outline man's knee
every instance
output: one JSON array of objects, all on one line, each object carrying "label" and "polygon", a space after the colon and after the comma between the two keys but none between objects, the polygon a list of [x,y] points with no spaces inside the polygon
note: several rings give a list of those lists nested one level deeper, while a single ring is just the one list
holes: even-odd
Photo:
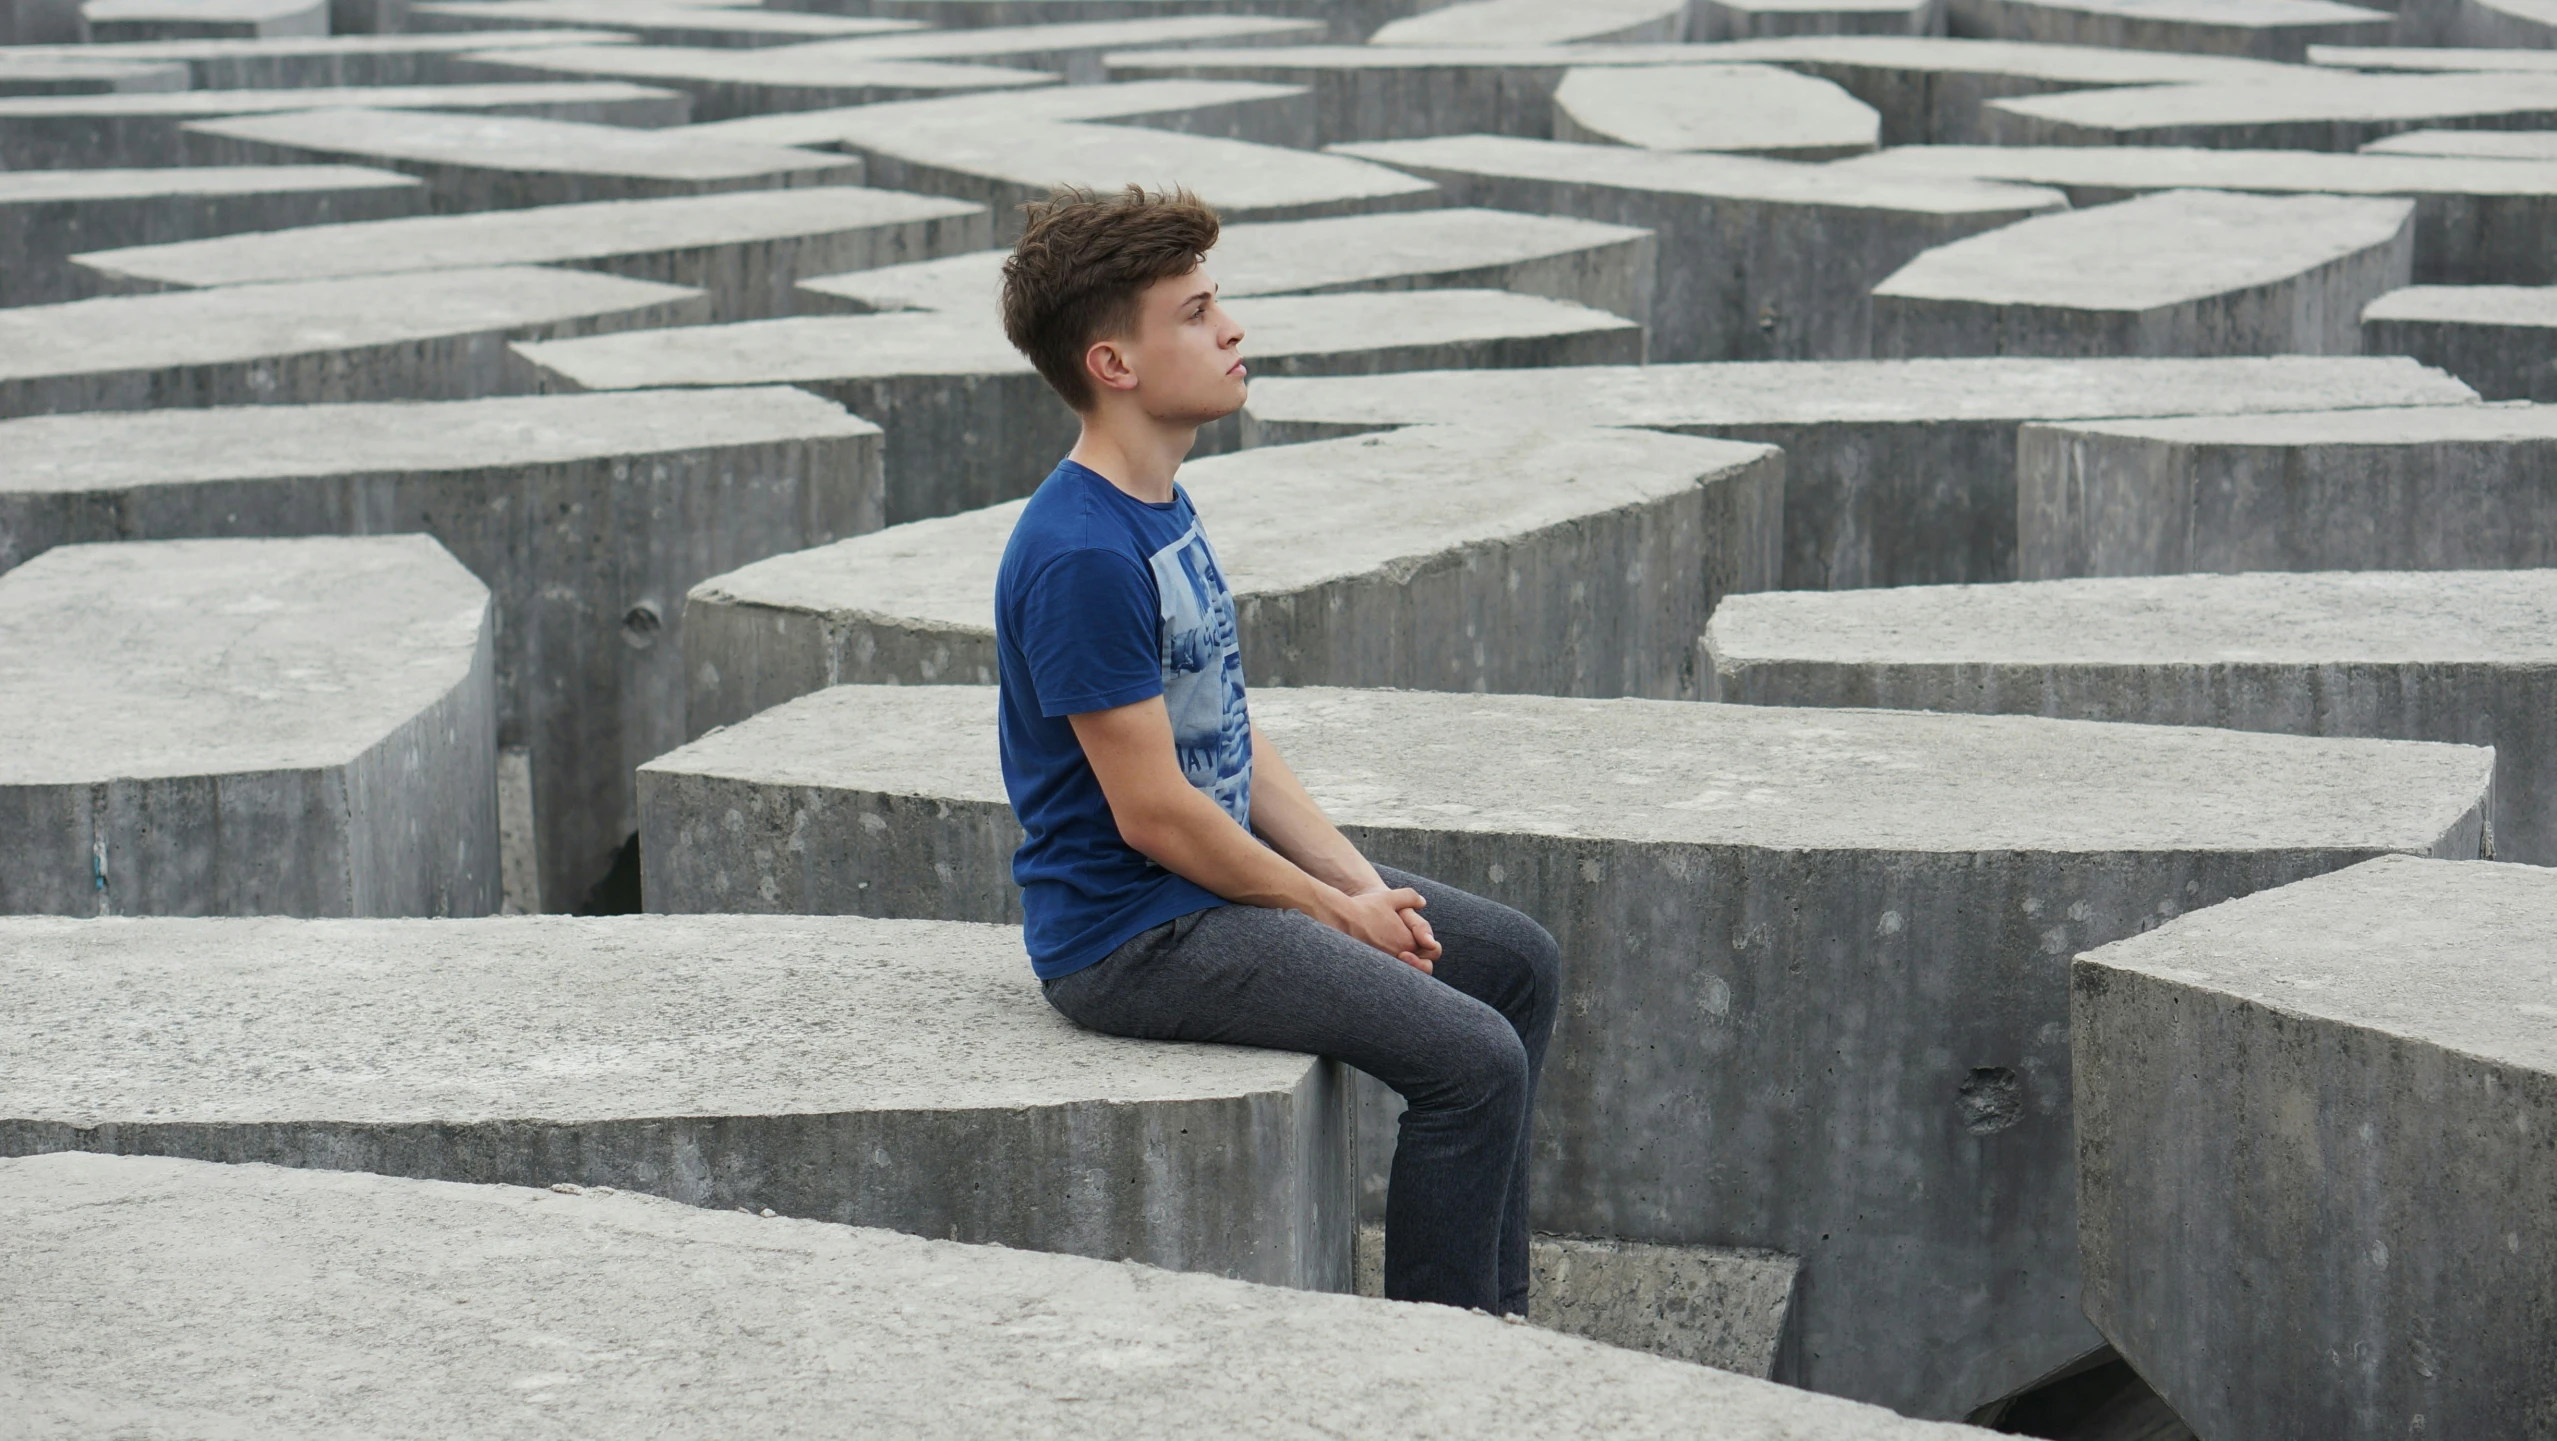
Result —
[{"label": "man's knee", "polygon": [[1502,1017],[1485,1006],[1475,1024],[1467,1026],[1436,1048],[1423,1080],[1406,1098],[1413,1106],[1428,1109],[1468,1111],[1522,1109],[1531,1080],[1527,1050],[1517,1033]]}]

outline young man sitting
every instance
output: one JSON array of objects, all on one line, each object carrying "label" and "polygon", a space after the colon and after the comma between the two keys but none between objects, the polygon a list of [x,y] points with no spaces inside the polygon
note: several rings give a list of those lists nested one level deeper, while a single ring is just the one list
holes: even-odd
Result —
[{"label": "young man sitting", "polygon": [[1386,1215],[1385,1295],[1524,1316],[1528,1299],[1528,1120],[1557,1005],[1557,947],[1528,916],[1449,886],[1372,865],[1334,826],[1249,717],[1233,600],[1200,518],[1174,477],[1202,425],[1235,413],[1247,398],[1241,329],[1221,306],[1204,260],[1220,233],[1216,214],[1187,194],[1151,195],[1132,187],[1116,197],[1067,190],[1030,209],[1027,231],[1003,270],[1006,334],[1081,418],[1081,438],[1028,502],[1004,554],[996,590],[1003,776],[1026,838],[1014,860],[1032,962],[1052,1005],[1085,1027],[1123,1036],[1264,1046],[1331,1057],[1375,1076],[1406,1098]]}]

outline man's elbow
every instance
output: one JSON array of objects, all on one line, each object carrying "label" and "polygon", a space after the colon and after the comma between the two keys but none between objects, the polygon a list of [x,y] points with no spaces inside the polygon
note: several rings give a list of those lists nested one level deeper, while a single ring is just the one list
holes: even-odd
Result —
[{"label": "man's elbow", "polygon": [[1126,845],[1160,864],[1167,850],[1171,848],[1177,829],[1169,816],[1153,808],[1114,809],[1113,816],[1121,839]]}]

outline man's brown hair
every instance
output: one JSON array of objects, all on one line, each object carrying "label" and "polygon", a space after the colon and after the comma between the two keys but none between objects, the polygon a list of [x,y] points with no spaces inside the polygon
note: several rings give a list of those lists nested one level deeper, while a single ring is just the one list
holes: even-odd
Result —
[{"label": "man's brown hair", "polygon": [[1027,228],[1003,268],[1002,315],[1006,335],[1054,389],[1078,413],[1091,410],[1096,396],[1083,357],[1094,340],[1128,335],[1136,321],[1138,296],[1156,281],[1187,273],[1216,242],[1221,228],[1217,214],[1184,188],[1152,193],[1132,184],[1113,196],[1078,187],[1057,188],[1047,201],[1026,205]]}]

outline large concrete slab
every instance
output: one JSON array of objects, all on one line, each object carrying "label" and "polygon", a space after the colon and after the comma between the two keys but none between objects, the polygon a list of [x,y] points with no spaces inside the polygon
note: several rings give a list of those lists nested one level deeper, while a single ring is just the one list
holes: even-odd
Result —
[{"label": "large concrete slab", "polygon": [[[770,8],[913,19],[935,28],[955,29],[1116,21],[1174,15],[1232,14],[1236,0],[771,0]],[[1253,0],[1253,13],[1324,21],[1330,28],[1329,39],[1359,42],[1392,21],[1437,8],[1445,0]]]},{"label": "large concrete slab", "polygon": [[994,64],[1049,71],[1075,84],[1098,84],[1108,79],[1103,57],[1114,52],[1223,46],[1291,46],[1323,38],[1327,24],[1320,20],[1228,11],[1222,13],[1160,14],[1011,26],[920,28],[899,34],[809,46],[810,52],[893,60]]},{"label": "large concrete slab", "polygon": [[1567,72],[1555,92],[1554,139],[1570,142],[1627,145],[1653,150],[1725,152],[1795,160],[1826,160],[1873,151],[1879,144],[1880,114],[1830,82],[1765,65],[1581,69]]},{"label": "large concrete slab", "polygon": [[1689,0],[1581,0],[1569,6],[1555,6],[1547,0],[1468,0],[1388,23],[1367,38],[1373,45],[1441,45],[1681,42],[1689,38]]},{"label": "large concrete slab", "polygon": [[[2098,1344],[2077,1308],[2066,957],[2183,911],[2388,852],[2476,856],[2494,757],[2476,748],[2050,720],[1362,690],[1262,690],[1254,720],[1368,855],[1521,907],[1561,940],[1567,989],[1533,1149],[1539,1229],[1659,1243],[1757,1246],[1801,1257],[1801,1384],[1919,1414],[1956,1415],[2003,1396]],[[1018,904],[1007,866],[1017,835],[996,764],[992,687],[839,686],[805,696],[650,763],[651,795],[680,778],[726,787],[714,809],[649,814],[646,831],[678,865],[724,856],[738,906],[821,846],[868,873],[871,908],[996,919]]]},{"label": "large concrete slab", "polygon": [[1439,372],[1383,376],[1357,382],[1282,378],[1259,381],[1239,427],[1243,444],[1272,444],[1416,424],[1644,427],[1777,444],[1787,452],[1785,589],[1831,589],[2016,579],[2016,427],[2027,421],[2127,415],[2245,414],[2368,406],[2459,405],[2476,399],[2468,386],[2403,358],[2275,357],[2265,358],[2048,360],[2024,358],[1612,367],[1518,374]]},{"label": "large concrete slab", "polygon": [[[2352,70],[2428,72],[2531,71],[2557,70],[2557,57],[2543,43],[2531,49],[2437,48],[2406,46],[2313,46],[2307,55],[2308,64]],[[2463,7],[2474,0],[2461,0]]]},{"label": "large concrete slab", "polygon": [[1689,40],[1726,41],[1759,38],[1844,35],[1941,36],[1945,31],[1944,0],[1695,0],[1691,12]]},{"label": "large concrete slab", "polygon": [[162,63],[90,59],[78,56],[30,55],[0,49],[0,96],[39,95],[80,95],[175,91],[189,88],[189,75],[183,66]]},{"label": "large concrete slab", "polygon": [[527,390],[538,379],[506,349],[509,339],[589,335],[612,330],[695,323],[707,317],[707,299],[698,290],[584,272],[518,266],[228,287],[209,291],[110,297],[0,311],[0,418],[72,411],[404,399],[459,399]]},{"label": "large concrete slab", "polygon": [[2453,742],[2494,747],[2497,757],[2492,833],[2495,856],[2544,866],[2557,861],[2557,570],[2198,575],[2029,582],[2002,585],[1735,596],[1716,610],[1702,643],[1700,669],[1708,699],[1763,705],[1866,706]]},{"label": "large concrete slab", "polygon": [[2415,202],[2406,199],[2317,195],[2266,196],[2211,190],[2171,190],[2097,207],[2042,216],[1926,251],[1873,289],[1874,349],[1877,355],[2352,355],[2363,351],[2360,315],[2370,300],[2407,284],[2413,267]]},{"label": "large concrete slab", "polygon": [[506,50],[468,58],[471,73],[485,80],[610,79],[670,88],[690,96],[694,117],[711,122],[775,111],[851,106],[1055,83],[1055,77],[1041,72],[992,66],[883,59],[831,52],[831,46],[803,45],[755,49],[614,45]]},{"label": "large concrete slab", "polygon": [[[0,1281],[0,1297],[31,1331],[3,1377],[29,1424],[75,1434],[166,1417],[235,1419],[244,1433],[311,1441],[350,1426],[387,1439],[507,1432],[541,1439],[644,1430],[689,1437],[739,1428],[772,1435],[845,1429],[942,1438],[1218,1433],[1257,1441],[1327,1431],[1472,1434],[1514,1426],[1556,1438],[1670,1438],[1707,1430],[1732,1441],[1947,1441],[1984,1435],[1446,1308],[1380,1302],[796,1220],[694,1210],[648,1196],[490,1187],[177,1161],[64,1155],[0,1162],[0,1215],[13,1234],[41,1238]],[[1207,1388],[1197,1378],[1228,1367],[1236,1373]]]},{"label": "large concrete slab", "polygon": [[2123,49],[2207,53],[2297,62],[2311,45],[2385,45],[2396,23],[2390,11],[2315,0],[1947,0],[1948,27],[1956,35],[2002,40],[2083,45]]},{"label": "large concrete slab", "polygon": [[2477,285],[2473,286],[2412,286],[2378,297],[2362,310],[2362,346],[2367,351],[2410,355],[2452,372],[2490,399],[2557,400],[2557,288],[2538,286]]},{"label": "large concrete slab", "polygon": [[2427,155],[2516,160],[2557,160],[2557,132],[2447,129],[2411,131],[2382,138],[2360,147],[2361,153],[2379,155]]},{"label": "large concrete slab", "polygon": [[2025,427],[2018,444],[2019,575],[2024,579],[2249,571],[2520,569],[2556,565],[2557,409],[2531,405],[2305,412],[2281,415],[2093,421]]},{"label": "large concrete slab", "polygon": [[85,0],[82,9],[92,41],[101,43],[212,38],[247,39],[289,36],[323,36],[329,32],[329,0]]},{"label": "large concrete slab", "polygon": [[2079,958],[2073,978],[2087,1310],[2118,1348],[2203,1435],[2362,1438],[2413,1434],[2524,1435],[2557,1407],[2545,1358],[2557,1344],[2548,1198],[2557,1192],[2557,1047],[2551,1047],[2557,876],[2541,868],[2383,860],[2209,910]]},{"label": "large concrete slab", "polygon": [[498,907],[492,616],[487,589],[426,536],[354,539],[181,541],[62,547],[0,577],[0,789],[0,913],[84,916],[481,916]]},{"label": "large concrete slab", "polygon": [[792,314],[799,280],[813,276],[985,250],[990,241],[990,219],[984,208],[957,201],[847,185],[571,205],[345,224],[84,254],[78,258],[104,291],[123,293],[516,264],[556,265],[698,288],[707,294],[713,320],[738,320]]},{"label": "large concrete slab", "polygon": [[691,134],[691,127],[650,130],[534,119],[342,109],[197,122],[186,127],[185,150],[199,164],[355,162],[416,175],[428,183],[432,208],[445,213],[781,188],[863,183],[863,168],[856,159],[776,146],[749,144]]},{"label": "large concrete slab", "polygon": [[[251,90],[326,87],[398,87],[462,82],[455,65],[457,55],[496,48],[627,43],[628,37],[605,31],[549,29],[475,36],[344,34],[252,40],[200,40],[141,42],[110,46],[61,46],[21,52],[31,58],[91,59],[120,56],[125,63],[179,65],[191,83],[172,88],[204,90]],[[8,60],[0,57],[0,74],[7,73]]]},{"label": "large concrete slab", "polygon": [[737,6],[707,6],[671,0],[430,0],[411,6],[407,25],[416,32],[476,34],[512,29],[587,28],[622,32],[637,42],[652,45],[749,48],[865,36],[919,28],[919,22],[815,13],[793,13]]},{"label": "large concrete slab", "polygon": [[271,167],[188,167],[129,170],[0,171],[0,306],[43,304],[88,298],[101,292],[98,275],[69,261],[76,251],[135,245],[163,245],[237,233],[408,216],[423,208],[425,188],[412,177],[363,167],[314,165]]},{"label": "large concrete slab", "polygon": [[82,0],[0,0],[0,45],[76,44],[88,41],[87,26],[81,14]]},{"label": "large concrete slab", "polygon": [[[1269,448],[1193,462],[1181,479],[1206,518],[1235,591],[1246,672],[1253,685],[1315,684],[1690,699],[1699,693],[1692,639],[1726,593],[1771,588],[1778,570],[1784,462],[1772,448],[1630,430],[1537,431],[1416,427],[1389,434]],[[909,524],[761,562],[700,582],[684,602],[688,728],[696,736],[828,684],[994,682],[992,592],[1003,549],[1024,501]],[[709,908],[704,876],[661,871],[650,876],[650,902],[676,911]],[[812,895],[854,885],[813,860],[789,885]]]},{"label": "large concrete slab", "polygon": [[1337,147],[1344,154],[1388,164],[1432,182],[1454,203],[1584,218],[1651,229],[1658,237],[1659,273],[1650,320],[1652,355],[1661,360],[1847,359],[1872,354],[1871,287],[1930,247],[2066,206],[2053,190],[1980,182],[1911,183],[1750,156],[1670,153],[1481,135]]},{"label": "large concrete slab", "polygon": [[10,1048],[28,1059],[0,1089],[0,1156],[80,1149],[521,1185],[607,1185],[691,1202],[1202,1271],[1318,1290],[1348,1289],[1351,1235],[1347,1087],[1336,1063],[1280,1051],[1128,1041],[1081,1030],[1044,1004],[1013,927],[842,918],[508,917],[465,922],[160,922],[112,927],[4,921]]},{"label": "large concrete slab", "polygon": [[[1080,423],[990,320],[968,313],[902,313],[814,316],[521,346],[515,353],[537,371],[543,389],[563,391],[792,383],[837,401],[886,429],[887,519],[892,523],[955,513],[1026,495],[1073,444]],[[1236,306],[1247,333],[1242,355],[1258,375],[1366,374],[1433,367],[1516,367],[1623,363],[1641,358],[1641,325],[1585,307],[1509,292],[1453,289],[1258,298]],[[1204,433],[1201,454],[1232,446],[1237,426]]]},{"label": "large concrete slab", "polygon": [[526,765],[531,816],[508,859],[524,858],[508,899],[520,909],[568,910],[579,903],[638,825],[631,768],[684,740],[683,597],[698,582],[746,564],[879,527],[881,495],[877,429],[802,391],[781,388],[483,400],[441,404],[290,406],[44,417],[0,423],[0,571],[64,544],[196,537],[430,533],[486,583],[495,596],[496,743]]},{"label": "large concrete slab", "polygon": [[1317,129],[1311,94],[1302,87],[1227,81],[1164,80],[990,91],[970,96],[772,114],[697,125],[692,133],[759,144],[859,150],[866,142],[909,143],[938,131],[1024,130],[1060,122],[1105,122],[1298,148],[1315,145]]},{"label": "large concrete slab", "polygon": [[2544,0],[2460,0],[2450,37],[2456,45],[2478,47],[2520,47],[2546,50],[2557,43],[2557,7]]},{"label": "large concrete slab", "polygon": [[1987,141],[1996,144],[2122,144],[2348,151],[2399,131],[2435,128],[2538,129],[2557,127],[2557,75],[2499,74],[2367,75],[2317,71],[2293,79],[2131,88],[1994,101],[1987,105]]}]

